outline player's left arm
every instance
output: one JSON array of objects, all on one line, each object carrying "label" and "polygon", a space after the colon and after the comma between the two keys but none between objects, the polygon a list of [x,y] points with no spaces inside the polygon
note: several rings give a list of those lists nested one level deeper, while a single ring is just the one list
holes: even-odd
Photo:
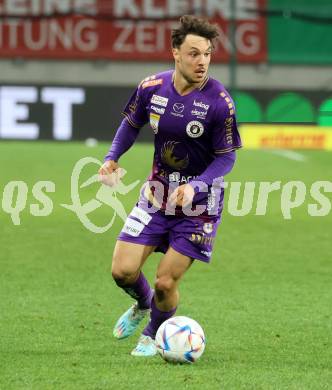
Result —
[{"label": "player's left arm", "polygon": [[212,144],[213,152],[216,157],[216,159],[230,157],[232,154],[235,158],[235,151],[243,146],[242,145],[237,123],[234,103],[229,95],[224,92],[219,94],[214,113],[214,118],[211,136],[212,138]]},{"label": "player's left arm", "polygon": [[215,158],[209,165],[202,174],[195,178],[190,184],[195,187],[195,182],[202,182],[208,185],[212,185],[215,179],[222,177],[230,173],[234,166],[236,159],[236,150],[242,147],[241,139],[239,133],[236,119],[234,103],[228,94],[222,92],[217,100],[214,115],[214,119],[211,136],[212,136],[212,147]]},{"label": "player's left arm", "polygon": [[195,194],[199,192],[200,188],[198,183],[202,182],[208,185],[212,185],[215,179],[228,174],[232,169],[234,165],[236,158],[236,151],[230,151],[218,156],[217,156],[201,175],[197,177],[189,183],[179,186],[176,191],[173,192],[170,197],[170,201],[172,205],[174,204],[181,205],[185,207],[190,204],[193,200]]}]

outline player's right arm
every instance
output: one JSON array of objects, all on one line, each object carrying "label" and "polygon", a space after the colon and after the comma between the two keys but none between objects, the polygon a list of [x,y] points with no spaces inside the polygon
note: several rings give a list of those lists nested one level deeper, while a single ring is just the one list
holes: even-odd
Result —
[{"label": "player's right arm", "polygon": [[108,185],[113,185],[117,183],[121,177],[121,171],[118,162],[120,158],[134,143],[138,135],[140,129],[148,120],[148,115],[146,109],[145,98],[141,84],[140,84],[130,98],[124,109],[123,114],[125,117],[119,127],[113,140],[111,147],[104,160],[104,163],[99,170],[100,181]]},{"label": "player's right arm", "polygon": [[113,141],[110,149],[104,159],[104,163],[99,170],[99,180],[103,183],[110,186],[114,185],[118,183],[121,177],[121,170],[118,161],[121,156],[133,145],[138,135],[139,129],[134,127],[128,122],[126,117],[122,122],[117,131]]}]

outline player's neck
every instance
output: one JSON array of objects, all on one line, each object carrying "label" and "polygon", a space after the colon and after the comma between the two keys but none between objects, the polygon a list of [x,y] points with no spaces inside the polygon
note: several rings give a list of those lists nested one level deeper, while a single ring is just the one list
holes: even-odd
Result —
[{"label": "player's neck", "polygon": [[191,83],[186,80],[176,69],[173,73],[172,80],[174,87],[179,94],[183,96],[184,96],[196,89],[199,89],[201,86],[206,80],[205,78],[201,83]]}]

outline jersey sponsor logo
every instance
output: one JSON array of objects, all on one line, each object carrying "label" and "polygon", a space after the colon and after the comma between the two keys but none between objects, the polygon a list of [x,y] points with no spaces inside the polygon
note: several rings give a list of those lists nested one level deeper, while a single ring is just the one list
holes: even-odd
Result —
[{"label": "jersey sponsor logo", "polygon": [[179,172],[171,172],[173,173],[169,174],[169,182],[179,182],[180,180],[181,175],[180,174]]},{"label": "jersey sponsor logo", "polygon": [[207,257],[211,257],[212,252],[210,251],[201,251],[201,253]]},{"label": "jersey sponsor logo", "polygon": [[204,127],[202,123],[198,121],[192,121],[187,124],[186,129],[187,135],[192,138],[197,138],[201,136],[204,132]]},{"label": "jersey sponsor logo", "polygon": [[150,124],[154,132],[154,134],[157,134],[158,132],[158,128],[160,117],[160,115],[154,113],[150,113]]},{"label": "jersey sponsor logo", "polygon": [[182,113],[184,110],[184,105],[181,103],[175,103],[173,106],[173,110],[178,113]]},{"label": "jersey sponsor logo", "polygon": [[208,236],[208,237],[203,234],[191,234],[191,237],[190,235],[189,240],[195,244],[202,245],[213,245],[215,238],[215,237]]},{"label": "jersey sponsor logo", "polygon": [[168,98],[167,98],[157,95],[154,94],[151,99],[151,103],[165,107],[167,107],[168,102]]},{"label": "jersey sponsor logo", "polygon": [[211,211],[215,211],[215,208],[217,205],[216,201],[217,197],[216,193],[213,187],[213,185],[210,192],[208,195],[207,207],[207,211],[208,211],[210,215],[213,214]]},{"label": "jersey sponsor logo", "polygon": [[123,227],[122,232],[134,237],[138,237],[144,228],[145,225],[132,219],[128,218],[127,219],[124,226]]},{"label": "jersey sponsor logo", "polygon": [[197,117],[201,119],[205,119],[207,114],[207,112],[205,111],[199,111],[195,109],[191,111],[191,113],[192,115]]},{"label": "jersey sponsor logo", "polygon": [[195,101],[197,100],[194,100],[193,105],[196,107],[198,107],[206,110],[207,112],[208,110],[210,106],[211,105],[208,105],[200,101],[198,102]]},{"label": "jersey sponsor logo", "polygon": [[192,175],[187,176],[183,176],[179,173],[181,172],[172,172],[172,173],[168,175],[169,181],[170,182],[184,183],[188,183],[192,180],[196,178],[198,176],[190,176]]},{"label": "jersey sponsor logo", "polygon": [[181,117],[185,116],[181,113],[184,111],[185,106],[181,103],[177,103],[173,104],[173,111],[170,113],[175,116]]},{"label": "jersey sponsor logo", "polygon": [[165,108],[159,107],[157,107],[153,105],[151,105],[150,109],[156,112],[156,113],[161,114],[161,115],[165,113]]},{"label": "jersey sponsor logo", "polygon": [[233,144],[233,124],[234,120],[233,117],[228,117],[225,122],[226,134],[226,140],[227,144]]},{"label": "jersey sponsor logo", "polygon": [[136,218],[145,225],[149,224],[152,218],[146,211],[136,206],[135,206],[131,213],[130,212],[130,217],[134,217]]},{"label": "jersey sponsor logo", "polygon": [[203,227],[203,231],[207,234],[209,234],[213,232],[213,224],[211,223],[204,223]]},{"label": "jersey sponsor logo", "polygon": [[161,85],[163,83],[163,79],[154,79],[156,80],[151,80],[144,82],[143,81],[142,88],[144,89],[148,87],[159,85]]}]

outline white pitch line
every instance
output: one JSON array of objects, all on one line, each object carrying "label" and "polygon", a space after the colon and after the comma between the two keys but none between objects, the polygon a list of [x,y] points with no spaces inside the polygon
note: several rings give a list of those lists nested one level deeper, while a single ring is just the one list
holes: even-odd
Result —
[{"label": "white pitch line", "polygon": [[307,159],[308,158],[304,155],[297,152],[290,150],[277,149],[273,150],[265,150],[276,155],[292,160],[301,162],[305,162]]}]

